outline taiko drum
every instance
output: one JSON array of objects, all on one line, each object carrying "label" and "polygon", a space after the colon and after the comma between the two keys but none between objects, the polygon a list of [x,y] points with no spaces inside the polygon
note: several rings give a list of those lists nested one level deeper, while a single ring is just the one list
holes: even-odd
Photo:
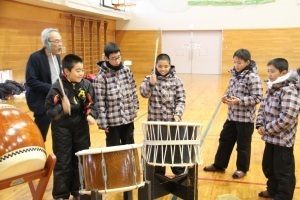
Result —
[{"label": "taiko drum", "polygon": [[195,163],[202,164],[201,145],[201,134],[202,124],[195,123],[189,122],[169,122],[151,121],[146,122],[142,122],[142,126],[144,135],[144,140],[143,157],[148,164],[156,166],[165,166],[178,167],[193,166]]},{"label": "taiko drum", "polygon": [[90,149],[77,152],[76,154],[79,158],[79,166],[82,166],[83,173],[83,177],[82,177],[85,187],[84,189],[88,191],[95,189],[100,190],[109,191],[113,189],[125,190],[126,187],[135,186],[139,187],[138,185],[142,184],[139,156],[138,155],[138,148],[142,148],[142,144],[133,144],[131,145],[123,145],[110,147],[98,148]]},{"label": "taiko drum", "polygon": [[44,168],[46,160],[46,154],[44,142],[40,132],[37,126],[31,118],[26,114],[20,110],[11,105],[5,104],[0,104],[0,136],[1,140],[0,145],[0,181],[3,180],[35,171],[39,170]]}]

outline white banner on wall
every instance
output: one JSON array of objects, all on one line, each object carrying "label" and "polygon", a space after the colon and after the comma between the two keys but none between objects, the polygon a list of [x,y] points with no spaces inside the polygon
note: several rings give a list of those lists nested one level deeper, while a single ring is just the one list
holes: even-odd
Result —
[{"label": "white banner on wall", "polygon": [[218,6],[235,6],[248,5],[263,4],[268,3],[272,3],[276,1],[274,0],[188,0],[188,5],[193,6],[205,6],[209,5]]}]

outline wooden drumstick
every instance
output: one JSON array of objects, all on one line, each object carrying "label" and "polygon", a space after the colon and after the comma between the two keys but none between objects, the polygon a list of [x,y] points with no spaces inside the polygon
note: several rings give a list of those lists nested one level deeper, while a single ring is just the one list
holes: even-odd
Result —
[{"label": "wooden drumstick", "polygon": [[64,113],[71,115],[70,103],[65,93],[65,91],[60,77],[60,73],[58,71],[59,67],[56,66],[56,62],[54,61],[54,57],[52,53],[53,52],[50,52],[52,60],[52,61],[54,65],[55,70],[58,76],[58,80],[60,85],[63,97],[62,98],[62,103],[66,106],[63,106]]},{"label": "wooden drumstick", "polygon": [[52,53],[51,52],[51,57],[53,62],[56,73],[58,77],[59,83],[62,91],[63,97],[65,96],[65,92],[63,86],[60,76],[60,72],[59,74],[57,69],[58,69],[60,68],[56,66],[56,62],[54,61],[54,57]]},{"label": "wooden drumstick", "polygon": [[155,49],[154,62],[153,73],[155,73],[156,64],[156,60],[158,48],[159,40],[161,32],[160,29],[157,31],[156,44]]},{"label": "wooden drumstick", "polygon": [[157,52],[158,48],[159,38],[157,38],[156,41],[156,46],[154,58],[154,62],[153,73],[155,73],[156,63]]}]

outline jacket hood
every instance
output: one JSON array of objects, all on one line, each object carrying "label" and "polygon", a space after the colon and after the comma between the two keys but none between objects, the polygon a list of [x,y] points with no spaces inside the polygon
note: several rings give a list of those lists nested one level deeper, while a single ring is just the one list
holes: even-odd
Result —
[{"label": "jacket hood", "polygon": [[300,86],[297,82],[296,84],[288,81],[284,81],[282,82],[277,83],[273,84],[270,88],[268,85],[268,90],[267,88],[268,93],[272,94],[275,91],[283,87],[294,87],[298,92],[299,94],[300,90]]},{"label": "jacket hood", "polygon": [[290,82],[297,82],[298,81],[299,83],[300,79],[300,68],[297,69],[292,71],[291,72],[290,76],[287,80]]},{"label": "jacket hood", "polygon": [[102,64],[106,62],[102,60],[103,61],[99,61],[97,64],[100,68]]},{"label": "jacket hood", "polygon": [[250,59],[250,64],[244,68],[241,72],[237,72],[234,67],[227,72],[231,73],[232,75],[236,75],[243,74],[243,72],[248,73],[246,72],[251,72],[257,74],[258,74],[258,71],[257,66],[255,61],[251,60]]},{"label": "jacket hood", "polygon": [[100,68],[106,71],[109,71],[109,69],[115,71],[117,71],[123,68],[124,68],[124,66],[122,62],[121,62],[119,66],[115,67],[111,65],[110,64],[109,62],[105,61],[99,61],[97,64]]},{"label": "jacket hood", "polygon": [[277,78],[275,81],[271,82],[268,80],[266,81],[266,85],[267,83],[269,89],[272,88],[276,88],[291,85],[291,84],[296,86],[296,89],[297,87],[299,91],[299,77],[300,77],[297,71],[290,71],[285,75]]}]

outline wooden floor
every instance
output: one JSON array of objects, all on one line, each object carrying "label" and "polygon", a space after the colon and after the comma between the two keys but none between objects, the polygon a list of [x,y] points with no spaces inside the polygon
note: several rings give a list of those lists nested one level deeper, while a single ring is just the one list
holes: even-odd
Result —
[{"label": "wooden floor", "polygon": [[[202,171],[204,166],[212,163],[217,149],[219,136],[221,130],[227,114],[227,107],[219,102],[226,89],[229,78],[229,76],[211,75],[201,75],[179,74],[178,76],[182,79],[187,93],[186,106],[183,118],[184,122],[192,122],[203,123],[203,129],[202,133],[204,137],[202,152],[204,163],[199,167],[198,174],[198,199],[203,200],[217,200],[219,196],[227,194],[231,195],[243,200],[253,200],[264,199],[257,196],[258,192],[265,189],[266,180],[262,172],[261,165],[264,143],[256,131],[253,134],[251,162],[250,170],[244,178],[238,180],[232,179],[231,175],[236,169],[235,165],[236,157],[236,152],[234,151],[231,157],[230,163],[225,173],[210,173]],[[31,194],[27,183],[6,189],[0,191],[0,200],[26,200],[31,199]],[[147,117],[147,100],[140,97],[140,109],[137,117],[135,121],[135,143],[140,143],[144,140],[141,126],[141,122],[146,121]],[[96,125],[91,126],[91,147],[105,147],[105,136],[103,132],[98,129]],[[295,146],[294,151],[296,162],[296,177],[300,178],[300,143],[297,139]],[[6,103],[12,104],[21,109],[32,117],[32,113],[28,109],[24,99],[18,100],[8,100]],[[119,200],[123,199],[122,193],[112,193],[104,195],[104,199],[113,200]],[[42,200],[52,200],[52,177]],[[51,133],[49,132],[46,144],[46,149],[48,153],[52,153]],[[300,200],[300,183],[298,178],[295,191],[294,200]],[[134,74],[139,87],[145,75]],[[159,199],[163,200],[172,199],[173,195],[170,194]],[[137,190],[134,190],[134,199],[137,199]],[[171,174],[170,170],[167,170],[167,173]]]}]

